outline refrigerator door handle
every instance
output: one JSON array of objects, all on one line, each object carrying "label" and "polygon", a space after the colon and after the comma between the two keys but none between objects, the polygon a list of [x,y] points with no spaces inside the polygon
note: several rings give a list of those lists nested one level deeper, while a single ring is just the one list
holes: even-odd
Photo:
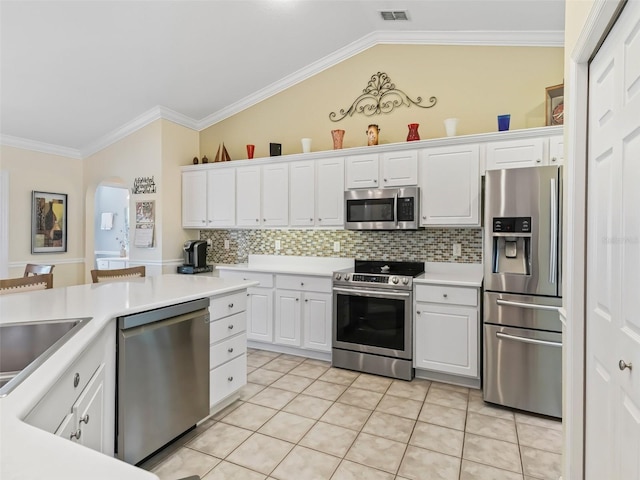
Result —
[{"label": "refrigerator door handle", "polygon": [[556,283],[557,272],[558,240],[558,201],[556,183],[556,179],[552,178],[550,181],[551,192],[550,205],[550,256],[549,277],[549,281],[552,285]]},{"label": "refrigerator door handle", "polygon": [[555,342],[542,340],[534,339],[506,334],[500,332],[496,332],[496,337],[500,339],[511,340],[529,344],[549,346],[556,347],[562,347],[562,342]]},{"label": "refrigerator door handle", "polygon": [[495,304],[502,306],[512,306],[516,307],[533,309],[540,310],[554,311],[559,312],[560,308],[556,306],[535,304],[519,302],[503,300],[501,299],[497,299]]}]

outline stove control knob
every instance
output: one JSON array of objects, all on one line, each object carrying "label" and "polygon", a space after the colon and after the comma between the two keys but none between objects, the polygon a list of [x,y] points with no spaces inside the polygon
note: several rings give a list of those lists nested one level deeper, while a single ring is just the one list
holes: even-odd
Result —
[{"label": "stove control knob", "polygon": [[335,278],[337,280],[341,280],[342,276],[340,273],[336,273]]},{"label": "stove control knob", "polygon": [[409,281],[410,280],[406,277],[403,277],[402,280],[403,285],[408,285]]},{"label": "stove control knob", "polygon": [[391,278],[391,282],[394,284],[398,284],[399,280],[397,276],[396,278],[395,276]]},{"label": "stove control knob", "polygon": [[345,274],[345,277],[344,277],[346,281],[349,281],[350,280],[350,276],[349,274]]}]

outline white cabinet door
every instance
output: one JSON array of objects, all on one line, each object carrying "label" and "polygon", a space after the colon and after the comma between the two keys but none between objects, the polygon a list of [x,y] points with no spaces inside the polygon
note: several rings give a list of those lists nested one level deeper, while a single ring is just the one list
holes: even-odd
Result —
[{"label": "white cabinet door", "polygon": [[218,228],[235,226],[236,186],[236,168],[223,168],[225,169],[211,170],[208,171],[207,219],[207,226],[210,228]]},{"label": "white cabinet door", "polygon": [[289,219],[288,209],[289,199],[289,170],[287,163],[266,165],[262,167],[262,226],[287,226]]},{"label": "white cabinet door", "polygon": [[186,171],[182,173],[182,224],[183,228],[202,228],[206,227],[207,210],[207,171]]},{"label": "white cabinet door", "polygon": [[104,406],[105,402],[104,395],[104,365],[101,365],[94,375],[74,406],[73,411],[76,416],[78,424],[78,428],[81,433],[79,443],[94,450],[101,452],[105,451],[103,443],[104,436],[103,431],[102,419],[104,415]]},{"label": "white cabinet door", "polygon": [[379,158],[378,154],[368,154],[348,157],[346,158],[346,185],[348,189],[367,188],[378,187],[379,167]]},{"label": "white cabinet door", "polygon": [[236,216],[236,222],[238,226],[242,226],[259,227],[261,215],[261,183],[260,178],[261,174],[259,165],[252,167],[239,167],[236,171],[236,203],[237,207]]},{"label": "white cabinet door", "polygon": [[533,138],[529,139],[521,139],[486,143],[486,170],[510,168],[529,167],[543,165],[545,161],[544,154],[545,139],[541,138]]},{"label": "white cabinet door", "polygon": [[478,356],[478,312],[476,308],[468,307],[437,305],[422,303],[417,303],[415,319],[415,368],[419,368],[451,374],[473,377],[477,377],[479,373]]},{"label": "white cabinet door", "polygon": [[331,328],[332,320],[332,296],[328,293],[319,293],[309,292],[304,294],[303,315],[303,333],[304,341],[303,346],[306,348],[326,352],[331,352],[332,332]]},{"label": "white cabinet door", "polygon": [[296,291],[280,290],[276,290],[275,297],[276,301],[275,318],[275,334],[274,343],[292,346],[301,346],[301,293]]},{"label": "white cabinet door", "polygon": [[323,159],[318,161],[316,167],[316,226],[344,226],[344,159],[341,157],[335,158]]},{"label": "white cabinet door", "polygon": [[421,212],[421,226],[440,225],[450,226],[455,225],[480,225],[480,208],[481,204],[480,185],[480,169],[479,148],[477,144],[424,149],[421,153],[420,174]]},{"label": "white cabinet door", "polygon": [[562,164],[564,163],[564,136],[555,136],[549,138],[549,165]]},{"label": "white cabinet door", "polygon": [[256,287],[248,289],[247,316],[247,339],[271,343],[273,340],[273,290],[268,288],[261,288]]},{"label": "white cabinet door", "polygon": [[294,162],[290,164],[290,226],[313,226],[315,223],[315,161],[302,161],[300,162]]},{"label": "white cabinet door", "polygon": [[382,154],[382,181],[381,186],[385,187],[414,186],[418,184],[418,152],[415,150],[395,152],[389,152]]}]

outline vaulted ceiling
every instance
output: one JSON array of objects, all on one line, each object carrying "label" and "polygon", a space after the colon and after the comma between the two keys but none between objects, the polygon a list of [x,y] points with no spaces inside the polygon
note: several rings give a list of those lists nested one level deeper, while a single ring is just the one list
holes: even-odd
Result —
[{"label": "vaulted ceiling", "polygon": [[[56,145],[80,156],[94,150],[104,138],[155,110],[193,128],[202,129],[294,83],[378,43],[458,43],[561,44],[564,27],[564,0],[290,0],[58,1],[2,0],[0,7],[0,132],[3,143],[22,141]],[[408,20],[383,21],[380,11],[407,11]]]}]

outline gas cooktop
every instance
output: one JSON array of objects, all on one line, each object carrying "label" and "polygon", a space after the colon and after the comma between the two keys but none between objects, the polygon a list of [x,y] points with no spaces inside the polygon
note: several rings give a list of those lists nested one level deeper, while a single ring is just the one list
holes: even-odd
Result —
[{"label": "gas cooktop", "polygon": [[333,279],[334,285],[349,285],[354,286],[359,285],[372,287],[395,288],[408,289],[412,288],[412,278],[424,273],[424,262],[373,261],[369,261],[355,260],[354,268],[350,270],[338,272],[334,272]]}]

